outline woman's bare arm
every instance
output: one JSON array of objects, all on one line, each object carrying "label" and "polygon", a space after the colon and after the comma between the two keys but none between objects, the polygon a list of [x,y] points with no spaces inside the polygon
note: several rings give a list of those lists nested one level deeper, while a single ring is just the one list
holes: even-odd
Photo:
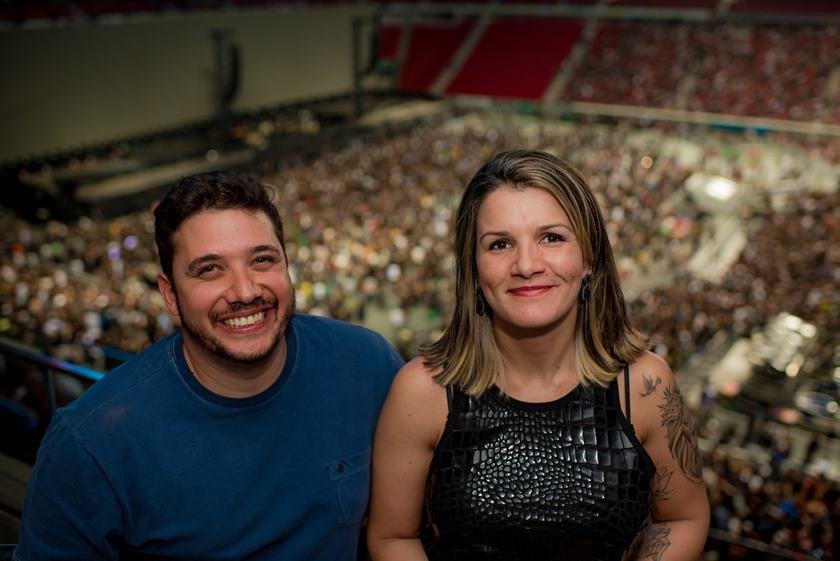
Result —
[{"label": "woman's bare arm", "polygon": [[631,419],[641,442],[656,465],[657,471],[651,486],[651,523],[644,533],[636,559],[640,561],[695,561],[700,557],[708,532],[710,515],[708,498],[702,475],[702,467],[693,420],[682,398],[673,373],[664,360],[649,352],[631,366]]},{"label": "woman's bare arm", "polygon": [[444,427],[447,414],[447,402],[444,388],[437,384],[421,359],[413,359],[397,374],[380,415],[373,447],[373,476],[370,515],[367,534],[369,551],[373,561],[427,561],[418,536],[424,500],[426,478],[435,447]]}]

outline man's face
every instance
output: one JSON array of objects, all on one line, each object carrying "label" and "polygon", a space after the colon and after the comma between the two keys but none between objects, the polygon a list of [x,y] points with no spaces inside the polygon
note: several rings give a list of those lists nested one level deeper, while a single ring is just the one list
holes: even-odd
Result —
[{"label": "man's face", "polygon": [[184,221],[175,233],[172,279],[159,275],[159,287],[171,314],[179,318],[188,350],[207,354],[236,363],[252,364],[267,360],[280,350],[280,343],[294,311],[294,291],[289,277],[286,256],[269,219],[264,213],[237,209],[202,211]]}]

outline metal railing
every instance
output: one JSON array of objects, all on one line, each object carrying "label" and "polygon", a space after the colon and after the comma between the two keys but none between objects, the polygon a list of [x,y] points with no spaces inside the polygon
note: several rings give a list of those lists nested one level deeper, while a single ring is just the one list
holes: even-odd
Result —
[{"label": "metal railing", "polygon": [[54,377],[56,373],[66,374],[85,382],[95,382],[101,379],[105,374],[96,370],[60,359],[46,354],[11,339],[0,337],[0,354],[13,357],[36,367],[41,371],[44,391],[51,415],[57,406]]}]

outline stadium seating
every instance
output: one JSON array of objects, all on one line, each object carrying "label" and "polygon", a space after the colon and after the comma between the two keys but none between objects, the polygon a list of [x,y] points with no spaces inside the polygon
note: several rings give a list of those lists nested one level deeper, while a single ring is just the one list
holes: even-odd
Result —
[{"label": "stadium seating", "polygon": [[583,26],[582,21],[551,18],[536,19],[530,18],[507,18],[493,21],[486,29],[477,46],[446,90],[450,94],[463,94],[486,95],[503,98],[540,99],[580,36]]},{"label": "stadium seating", "polygon": [[460,21],[448,23],[416,25],[410,28],[411,38],[406,60],[401,70],[397,86],[398,90],[406,92],[424,92],[428,90],[438,75],[442,72],[474,25],[474,20],[468,19]]}]

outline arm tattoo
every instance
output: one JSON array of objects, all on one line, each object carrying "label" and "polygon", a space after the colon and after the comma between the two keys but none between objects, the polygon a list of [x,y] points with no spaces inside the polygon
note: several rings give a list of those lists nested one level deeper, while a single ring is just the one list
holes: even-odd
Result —
[{"label": "arm tattoo", "polygon": [[658,467],[651,484],[651,515],[657,519],[659,510],[658,503],[669,499],[671,494],[669,487],[670,481],[673,474],[673,470],[669,470],[663,467]]},{"label": "arm tattoo", "polygon": [[677,385],[665,387],[663,401],[659,406],[661,413],[661,425],[666,428],[666,435],[669,449],[679,468],[687,478],[696,483],[702,483],[702,463],[697,445],[692,419],[684,404]]},{"label": "arm tattoo", "polygon": [[657,376],[655,382],[650,378],[644,374],[642,374],[643,387],[643,391],[640,393],[641,397],[645,397],[652,394],[656,392],[657,387],[661,382],[661,378]]},{"label": "arm tattoo", "polygon": [[651,525],[645,535],[638,558],[639,560],[650,559],[654,561],[660,561],[664,552],[671,544],[669,539],[670,529],[664,526],[656,525]]},{"label": "arm tattoo", "polygon": [[652,524],[651,517],[648,516],[642,527],[634,537],[630,545],[627,550],[625,550],[620,561],[638,561],[642,545],[643,544],[648,531]]}]

